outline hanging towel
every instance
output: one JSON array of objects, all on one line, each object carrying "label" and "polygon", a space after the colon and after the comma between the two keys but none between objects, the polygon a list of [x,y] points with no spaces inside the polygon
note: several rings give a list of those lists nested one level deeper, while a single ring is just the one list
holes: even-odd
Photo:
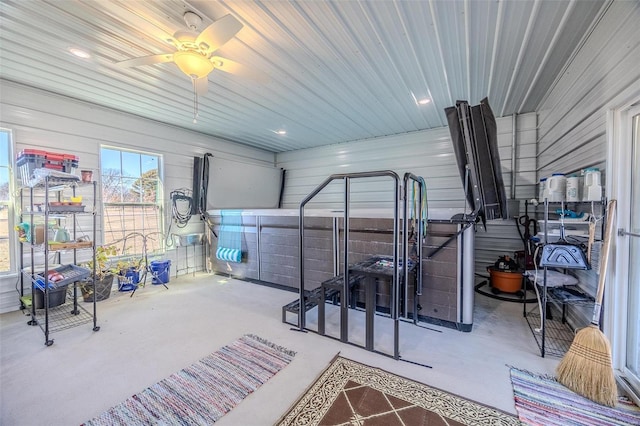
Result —
[{"label": "hanging towel", "polygon": [[220,260],[231,262],[240,263],[242,259],[242,219],[241,212],[236,210],[221,210],[221,224],[219,232],[218,245],[216,252],[216,258]]}]

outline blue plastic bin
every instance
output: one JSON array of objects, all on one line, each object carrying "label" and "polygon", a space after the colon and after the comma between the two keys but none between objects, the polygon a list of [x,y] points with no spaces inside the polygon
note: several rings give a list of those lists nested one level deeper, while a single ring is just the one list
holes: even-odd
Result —
[{"label": "blue plastic bin", "polygon": [[164,261],[154,261],[150,262],[150,268],[152,275],[152,284],[156,285],[161,284],[165,284],[169,282],[170,278],[170,268],[171,260],[166,260]]},{"label": "blue plastic bin", "polygon": [[119,284],[119,291],[131,291],[135,290],[138,284],[140,279],[138,270],[134,268],[129,268],[126,272],[124,276],[118,276]]}]

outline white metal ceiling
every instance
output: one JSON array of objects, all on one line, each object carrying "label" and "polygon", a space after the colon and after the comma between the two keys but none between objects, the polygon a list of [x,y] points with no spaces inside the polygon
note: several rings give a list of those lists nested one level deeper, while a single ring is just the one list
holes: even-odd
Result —
[{"label": "white metal ceiling", "polygon": [[[14,81],[226,139],[277,152],[446,126],[443,109],[465,99],[474,104],[487,96],[496,116],[535,111],[608,1],[604,0],[553,0],[333,1],[87,0],[1,0],[0,53],[0,78]],[[165,39],[186,26],[181,16],[189,9],[204,18],[203,27],[231,12],[245,27],[216,53],[243,64],[250,73],[236,76],[215,70],[209,75],[209,94],[200,98],[198,123],[193,124],[193,94],[190,80],[171,63],[124,69],[113,63],[139,56],[174,51]],[[71,46],[90,51],[92,59],[82,60],[68,53]],[[418,107],[413,98],[429,97],[432,103]],[[285,128],[285,137],[273,132]]]}]

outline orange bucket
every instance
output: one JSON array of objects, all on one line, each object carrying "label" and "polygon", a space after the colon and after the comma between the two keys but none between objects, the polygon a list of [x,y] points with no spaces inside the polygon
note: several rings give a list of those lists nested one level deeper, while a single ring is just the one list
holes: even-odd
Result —
[{"label": "orange bucket", "polygon": [[490,281],[493,288],[506,293],[516,293],[522,290],[522,286],[523,274],[520,272],[502,271],[492,268],[488,268],[490,273]]}]

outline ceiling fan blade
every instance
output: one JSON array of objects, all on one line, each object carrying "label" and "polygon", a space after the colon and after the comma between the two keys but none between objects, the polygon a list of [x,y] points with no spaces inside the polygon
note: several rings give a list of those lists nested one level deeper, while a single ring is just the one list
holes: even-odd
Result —
[{"label": "ceiling fan blade", "polygon": [[203,43],[207,45],[205,50],[210,53],[216,50],[237,34],[243,26],[243,24],[230,14],[228,14],[213,23],[207,27],[200,33],[196,39],[195,44],[200,45]]},{"label": "ceiling fan blade", "polygon": [[214,69],[218,69],[225,72],[248,78],[263,84],[269,83],[270,79],[268,75],[264,73],[247,67],[237,62],[218,56],[211,57],[211,61],[214,65]]},{"label": "ceiling fan blade", "polygon": [[208,77],[206,76],[195,80],[194,82],[195,86],[195,90],[198,96],[203,96],[207,93],[208,89]]},{"label": "ceiling fan blade", "polygon": [[135,58],[128,60],[116,62],[117,65],[124,67],[133,67],[152,64],[169,62],[173,61],[173,54],[161,54],[157,55],[154,55]]},{"label": "ceiling fan blade", "polygon": [[214,56],[209,60],[214,64],[214,68],[221,70],[228,73],[235,74],[241,74],[245,71],[244,66],[237,62],[218,56]]}]

